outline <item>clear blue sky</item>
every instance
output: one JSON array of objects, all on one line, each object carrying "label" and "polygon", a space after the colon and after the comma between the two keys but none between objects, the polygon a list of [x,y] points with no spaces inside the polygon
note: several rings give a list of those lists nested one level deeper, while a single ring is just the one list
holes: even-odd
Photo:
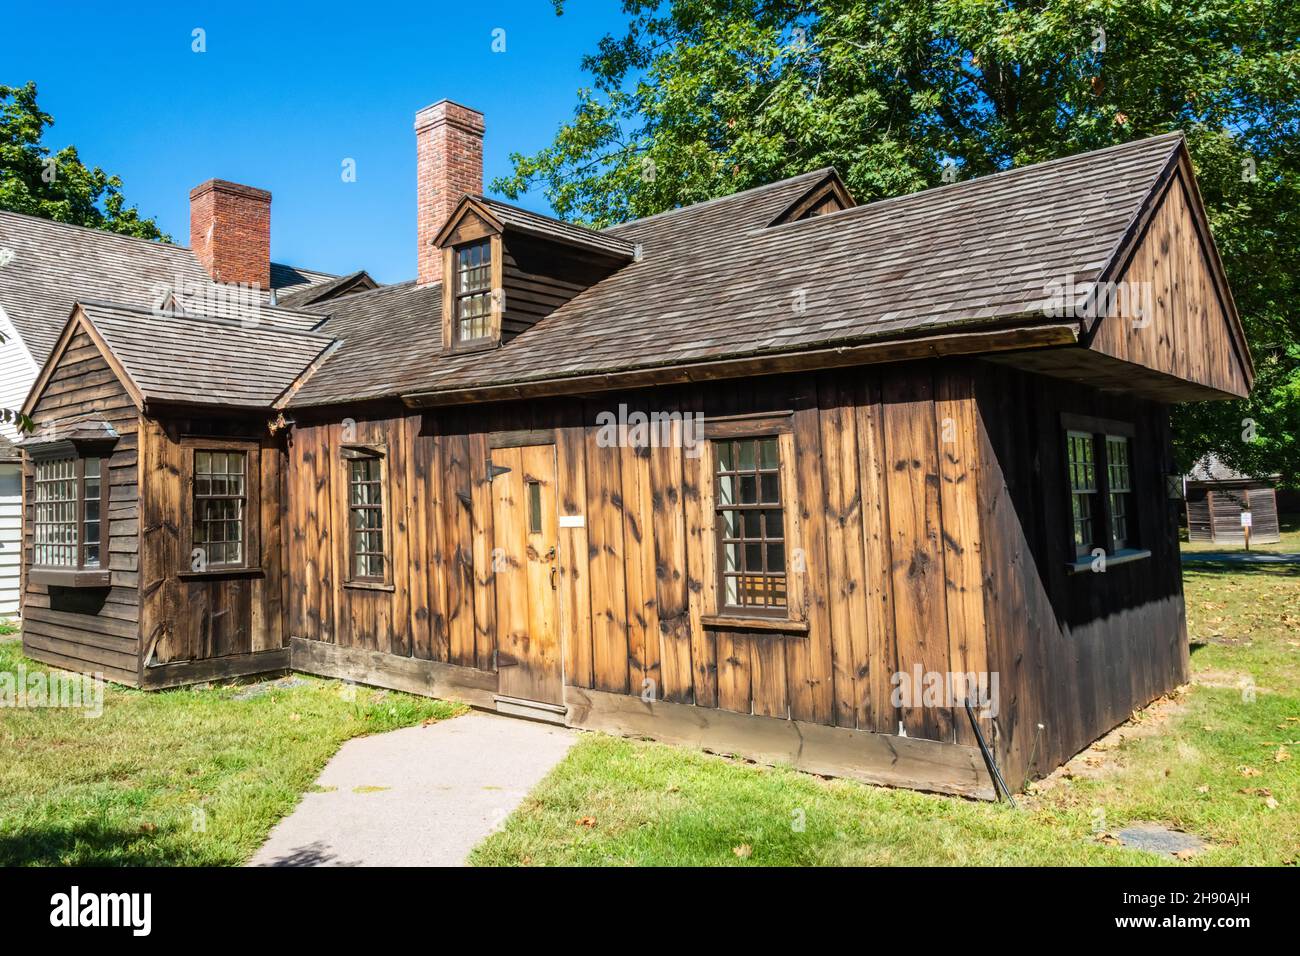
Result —
[{"label": "clear blue sky", "polygon": [[[383,283],[415,276],[415,148],[412,124],[416,110],[445,96],[486,113],[485,180],[508,171],[511,151],[531,152],[550,143],[559,124],[572,115],[577,89],[590,81],[580,70],[580,57],[625,22],[617,0],[568,0],[563,17],[556,17],[549,0],[453,3],[430,0],[390,5],[360,2],[304,4],[297,12],[253,3],[117,4],[8,4],[0,37],[0,85],[37,81],[40,105],[57,121],[46,137],[53,148],[75,143],[84,161],[122,176],[126,197],[181,244],[188,244],[188,191],[214,176],[272,190],[272,256],[278,261],[340,273],[364,267]],[[357,183],[343,183],[340,173],[344,158],[356,159]],[[191,52],[193,29],[206,30],[207,53]],[[492,30],[505,29],[506,53],[492,53]],[[521,204],[539,211],[549,211],[538,193]]]}]

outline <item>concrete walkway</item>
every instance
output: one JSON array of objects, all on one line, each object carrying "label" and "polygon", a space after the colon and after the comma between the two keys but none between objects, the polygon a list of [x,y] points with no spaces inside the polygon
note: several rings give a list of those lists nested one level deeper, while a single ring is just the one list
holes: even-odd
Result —
[{"label": "concrete walkway", "polygon": [[1300,554],[1295,553],[1254,551],[1250,552],[1241,551],[1223,552],[1204,551],[1202,552],[1185,552],[1180,556],[1183,563],[1209,562],[1239,564],[1300,564]]},{"label": "concrete walkway", "polygon": [[526,795],[566,754],[577,738],[576,730],[475,712],[424,727],[414,727],[347,741],[319,776],[316,787],[325,792],[308,792],[294,812],[279,823],[249,865],[258,866],[462,866],[470,849],[499,826]]}]

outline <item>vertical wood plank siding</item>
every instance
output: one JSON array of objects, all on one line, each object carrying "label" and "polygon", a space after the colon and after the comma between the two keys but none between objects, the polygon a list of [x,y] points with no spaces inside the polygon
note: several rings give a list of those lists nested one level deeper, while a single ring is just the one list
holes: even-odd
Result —
[{"label": "vertical wood plank siding", "polygon": [[[882,370],[829,372],[732,385],[688,386],[590,399],[368,418],[354,413],[357,441],[385,445],[403,461],[389,463],[387,493],[395,556],[391,591],[331,586],[339,626],[332,630],[322,624],[323,591],[339,580],[346,517],[338,506],[322,508],[319,490],[340,479],[338,421],[299,421],[288,450],[295,531],[290,573],[292,636],[491,670],[499,605],[495,594],[488,462],[495,433],[541,427],[555,439],[560,514],[584,517],[582,526],[561,528],[557,560],[561,636],[567,685],[754,714],[888,733],[897,733],[900,719],[910,735],[968,743],[966,716],[944,707],[897,709],[891,699],[895,672],[980,670],[986,667],[979,486],[978,419],[970,366],[921,363]],[[706,458],[681,447],[608,447],[600,439],[596,416],[626,403],[633,412],[701,412],[707,419],[781,412],[791,424],[780,445],[790,464],[786,486],[788,540],[797,544],[790,593],[800,627],[784,631],[705,626],[701,619],[716,611],[712,489]]]},{"label": "vertical wood plank siding", "polygon": [[[140,524],[141,588],[141,673],[184,662],[235,658],[287,648],[288,607],[301,607],[286,576],[286,541],[297,545],[310,528],[300,508],[293,509],[284,472],[284,455],[278,441],[266,435],[262,421],[223,420],[216,429],[210,419],[143,417],[140,426],[141,520]],[[191,517],[192,448],[181,440],[201,442],[204,435],[215,442],[236,441],[246,445],[248,504],[245,516],[246,541],[254,542],[246,558],[255,571],[191,574],[185,524]],[[327,593],[328,580],[317,583],[316,594]],[[234,665],[244,673],[257,668]]]},{"label": "vertical wood plank siding", "polygon": [[[1029,777],[1050,771],[1140,707],[1187,680],[1188,656],[1177,533],[1178,502],[1167,498],[1164,476],[1174,472],[1168,407],[990,365],[977,366],[975,386],[981,448],[979,508],[983,554],[983,590],[990,668],[1000,673],[1001,705],[995,733],[1009,783],[1015,787]],[[1132,445],[1132,509],[1139,546],[1152,552],[1150,558],[1109,566],[1104,573],[1067,573],[1067,558],[1072,552],[1062,413],[1133,422],[1136,430]]]}]

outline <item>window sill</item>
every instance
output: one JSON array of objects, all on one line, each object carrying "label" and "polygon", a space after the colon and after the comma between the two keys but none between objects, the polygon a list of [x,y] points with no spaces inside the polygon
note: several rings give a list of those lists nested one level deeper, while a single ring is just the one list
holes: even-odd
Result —
[{"label": "window sill", "polygon": [[499,341],[493,337],[468,341],[459,341],[452,344],[445,354],[458,354],[484,352],[494,350],[499,347]]},{"label": "window sill", "polygon": [[387,592],[395,592],[395,586],[392,584],[388,584],[380,582],[354,581],[345,581],[343,587],[350,589],[354,589]]},{"label": "window sill", "polygon": [[809,622],[773,617],[763,617],[740,615],[706,615],[701,618],[701,622],[704,627],[714,629],[777,631],[787,633],[805,633],[809,631]]},{"label": "window sill", "polygon": [[178,573],[177,577],[182,580],[203,580],[245,578],[257,578],[264,577],[265,573],[261,567],[247,567],[235,568],[216,568],[200,571],[183,571]]},{"label": "window sill", "polygon": [[106,569],[92,569],[33,567],[28,570],[28,582],[49,586],[91,588],[111,587],[111,572]]},{"label": "window sill", "polygon": [[[1151,551],[1144,549],[1125,549],[1105,556],[1105,565],[1108,570],[1112,566],[1130,563],[1151,557]],[[1072,574],[1090,572],[1095,558],[1089,557],[1066,563],[1067,571]]]}]

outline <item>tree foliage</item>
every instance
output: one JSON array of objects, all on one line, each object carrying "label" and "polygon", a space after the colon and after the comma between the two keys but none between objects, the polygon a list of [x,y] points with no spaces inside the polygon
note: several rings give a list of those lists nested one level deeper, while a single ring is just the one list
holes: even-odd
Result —
[{"label": "tree foliage", "polygon": [[1257,371],[1256,390],[1250,400],[1182,406],[1176,414],[1176,445],[1184,467],[1211,449],[1245,471],[1294,473],[1300,454],[1300,310],[1296,310],[1300,235],[1300,5],[1292,0],[819,0],[625,0],[626,32],[605,36],[582,64],[592,79],[551,144],[532,155],[515,155],[513,172],[492,185],[512,198],[540,185],[558,214],[604,225],[729,193],[826,165],[835,165],[860,202],[941,184],[946,164],[962,179],[1177,129],[1186,134],[1211,222],[1252,347]]},{"label": "tree foliage", "polygon": [[120,178],[83,163],[75,146],[66,146],[54,153],[44,142],[44,134],[55,121],[37,104],[37,87],[33,81],[19,87],[0,86],[0,209],[147,239],[170,241],[152,218],[142,218],[136,207],[126,207]]}]

